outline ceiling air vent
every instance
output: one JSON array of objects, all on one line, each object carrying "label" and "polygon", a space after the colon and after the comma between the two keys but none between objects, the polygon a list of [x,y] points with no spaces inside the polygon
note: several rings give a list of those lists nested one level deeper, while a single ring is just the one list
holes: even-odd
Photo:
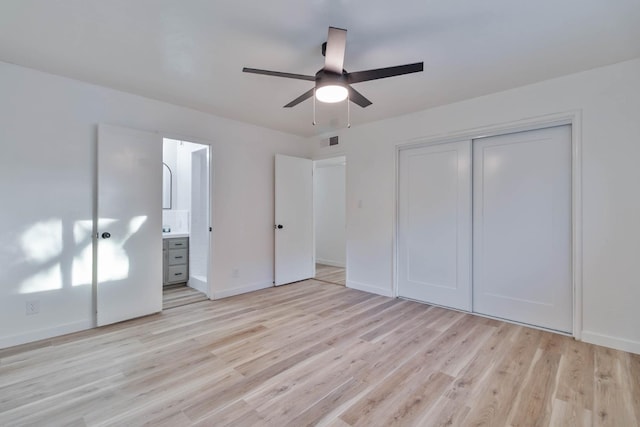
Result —
[{"label": "ceiling air vent", "polygon": [[331,146],[338,145],[339,141],[338,140],[338,136],[334,136],[329,138],[329,146]]}]

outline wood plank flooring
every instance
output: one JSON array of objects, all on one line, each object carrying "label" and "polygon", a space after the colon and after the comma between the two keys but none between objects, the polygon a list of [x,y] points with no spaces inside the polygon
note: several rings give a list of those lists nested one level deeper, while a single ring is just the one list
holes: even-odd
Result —
[{"label": "wood plank flooring", "polygon": [[326,282],[340,285],[345,286],[346,280],[346,275],[345,268],[335,267],[327,265],[321,264],[316,264],[316,274],[315,279]]},{"label": "wood plank flooring", "polygon": [[190,287],[183,283],[184,284],[167,285],[163,286],[163,310],[194,303],[208,300],[208,297],[204,293],[200,292],[195,289]]},{"label": "wood plank flooring", "polygon": [[390,426],[399,425],[452,426],[638,426],[640,418],[640,356],[574,341],[567,337],[409,301],[388,298],[311,280],[216,301],[200,302],[144,318],[0,351],[0,425],[151,426]]}]

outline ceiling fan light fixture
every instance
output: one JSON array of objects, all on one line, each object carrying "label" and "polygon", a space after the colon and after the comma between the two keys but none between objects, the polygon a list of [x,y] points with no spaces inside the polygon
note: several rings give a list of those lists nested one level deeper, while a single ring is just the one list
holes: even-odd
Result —
[{"label": "ceiling fan light fixture", "polygon": [[341,85],[333,84],[318,87],[315,91],[315,95],[317,100],[324,103],[335,103],[343,101],[347,98],[348,94],[347,88]]}]

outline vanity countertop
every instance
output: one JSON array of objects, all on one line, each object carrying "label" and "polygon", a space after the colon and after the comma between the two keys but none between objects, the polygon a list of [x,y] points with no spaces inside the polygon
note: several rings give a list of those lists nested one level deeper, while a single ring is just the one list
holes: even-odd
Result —
[{"label": "vanity countertop", "polygon": [[163,239],[176,238],[180,238],[189,237],[189,233],[167,232],[169,233],[163,233]]}]

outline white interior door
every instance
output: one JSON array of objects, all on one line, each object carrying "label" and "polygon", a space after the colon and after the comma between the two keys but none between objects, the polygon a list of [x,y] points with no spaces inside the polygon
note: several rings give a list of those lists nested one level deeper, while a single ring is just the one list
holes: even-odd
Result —
[{"label": "white interior door", "polygon": [[474,274],[473,311],[485,314],[571,333],[572,327],[571,223],[571,126],[556,127],[474,140]]},{"label": "white interior door", "polygon": [[313,238],[313,165],[312,160],[282,155],[276,155],[275,160],[275,281],[276,286],[310,278],[315,275]]},{"label": "white interior door", "polygon": [[162,307],[162,158],[162,140],[158,135],[109,125],[100,125],[98,133],[97,220],[97,325],[101,326],[161,311]]},{"label": "white interior door", "polygon": [[399,296],[469,311],[471,306],[471,140],[402,150],[399,159],[399,217],[398,240],[398,292]]},{"label": "white interior door", "polygon": [[189,252],[189,281],[188,285],[209,296],[208,273],[210,240],[209,205],[209,180],[209,148],[205,147],[191,152],[191,198]]}]

